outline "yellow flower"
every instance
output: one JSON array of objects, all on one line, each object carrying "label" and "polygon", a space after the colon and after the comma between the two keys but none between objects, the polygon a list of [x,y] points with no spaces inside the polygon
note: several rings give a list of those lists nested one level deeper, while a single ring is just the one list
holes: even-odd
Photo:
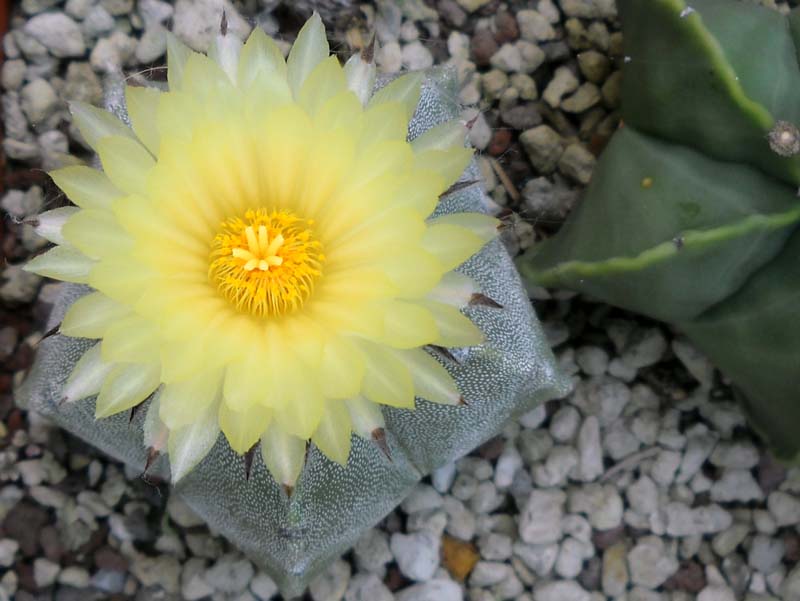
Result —
[{"label": "yellow flower", "polygon": [[147,444],[168,450],[174,480],[182,476],[202,459],[222,432],[235,452],[245,454],[260,441],[264,461],[276,479],[291,486],[301,470],[307,439],[336,462],[347,463],[352,431],[368,438],[384,426],[380,405],[413,409],[416,396],[437,403],[458,404],[461,396],[451,375],[423,346],[460,347],[480,344],[484,336],[460,310],[478,290],[474,282],[453,270],[496,234],[496,220],[485,215],[464,213],[431,218],[439,197],[457,180],[471,159],[462,122],[447,122],[408,142],[407,127],[419,99],[421,76],[406,74],[372,95],[375,66],[356,55],[343,68],[329,52],[322,21],[315,15],[304,25],[286,61],[273,41],[257,28],[243,46],[234,36],[221,34],[206,57],[169,40],[169,91],[128,86],[126,98],[132,129],[105,111],[79,104],[72,107],[75,123],[101,159],[102,171],[83,166],[66,167],[50,174],[77,207],[42,214],[39,231],[58,246],[28,263],[28,270],[66,281],[87,284],[94,290],[71,306],[60,327],[62,335],[100,339],[77,364],[63,391],[67,402],[96,395],[97,418],[134,408],[155,392],[155,434],[145,433]]}]

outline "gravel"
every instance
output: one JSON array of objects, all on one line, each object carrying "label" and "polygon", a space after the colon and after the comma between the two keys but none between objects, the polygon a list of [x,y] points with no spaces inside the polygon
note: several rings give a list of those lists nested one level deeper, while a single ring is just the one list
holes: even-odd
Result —
[{"label": "gravel", "polygon": [[[729,388],[705,357],[683,338],[659,324],[569,294],[530,290],[562,369],[575,379],[575,391],[564,400],[539,407],[510,422],[497,437],[467,457],[437,469],[388,517],[360,537],[354,548],[315,580],[305,597],[314,601],[588,601],[781,600],[800,601],[800,469],[780,467],[749,428]],[[256,4],[215,0],[22,0],[11,21],[12,32],[3,39],[6,60],[0,73],[8,178],[0,204],[8,217],[2,243],[7,260],[0,275],[1,436],[7,445],[0,451],[0,599],[170,599],[242,601],[278,599],[276,584],[182,504],[62,431],[12,406],[11,390],[29,364],[54,287],[20,269],[25,260],[43,247],[19,221],[63,202],[41,171],[60,167],[67,150],[88,156],[65,108],[70,101],[101,102],[103,78],[119,72],[137,79],[159,76],[169,29],[195,49],[206,50],[225,8],[229,30],[244,40],[256,21],[291,41],[297,24],[269,0]],[[474,121],[469,140],[479,151],[486,189],[498,206],[522,216],[503,238],[514,253],[551,234],[574,206],[592,173],[598,151],[619,124],[621,41],[613,0],[552,0],[504,5],[481,0],[435,0],[427,2],[367,4],[361,35],[374,26],[380,42],[376,60],[382,73],[449,63],[458,73],[464,121]],[[331,26],[329,38],[344,50],[360,25],[357,21]],[[468,566],[455,566],[443,539],[464,547]]]}]

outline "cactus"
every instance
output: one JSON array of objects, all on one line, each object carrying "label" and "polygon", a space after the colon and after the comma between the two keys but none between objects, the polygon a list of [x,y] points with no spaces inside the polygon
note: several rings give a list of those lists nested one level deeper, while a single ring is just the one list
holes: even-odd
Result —
[{"label": "cactus", "polygon": [[[52,174],[81,207],[40,215],[38,231],[59,246],[38,257],[26,267],[73,283],[64,286],[47,326],[58,333],[43,340],[31,373],[17,395],[20,404],[52,417],[58,423],[106,452],[154,476],[172,477],[175,491],[215,529],[231,540],[277,580],[286,597],[300,593],[309,580],[396,505],[421,477],[498,433],[506,420],[567,391],[569,383],[557,371],[513,264],[495,235],[496,220],[480,214],[489,203],[474,181],[479,178],[475,164],[468,165],[464,181],[451,185],[469,163],[471,152],[463,148],[464,127],[456,122],[454,74],[435,70],[426,77],[408,75],[384,85],[373,95],[374,67],[368,57],[355,57],[344,70],[331,58],[318,15],[303,28],[286,64],[263,34],[257,31],[244,47],[223,28],[210,54],[214,61],[172,45],[169,87],[178,91],[161,102],[157,90],[110,87],[108,105],[132,130],[109,114],[90,107],[74,107],[86,141],[97,147],[106,173],[81,167]],[[368,285],[344,286],[349,296],[338,299],[346,326],[339,335],[375,354],[363,357],[367,370],[339,357],[362,357],[366,351],[332,357],[336,369],[324,371],[313,331],[295,329],[280,350],[292,361],[273,355],[263,360],[258,344],[272,345],[276,330],[269,327],[309,324],[311,309],[325,299],[305,282],[319,275],[320,286],[352,231],[325,239],[329,244],[324,258],[314,234],[295,233],[300,222],[308,232],[318,222],[305,213],[303,221],[284,216],[287,211],[242,210],[203,229],[202,222],[222,196],[226,212],[245,201],[240,175],[253,157],[275,161],[259,165],[267,188],[294,169],[309,185],[276,202],[269,194],[253,194],[264,205],[282,202],[296,211],[317,207],[321,218],[340,227],[345,217],[336,221],[318,207],[355,210],[346,203],[370,193],[369,202],[357,204],[367,217],[350,226],[357,234],[369,223],[366,248],[338,272],[398,254],[384,272],[370,270]],[[174,262],[166,283],[189,281],[199,273],[202,295],[197,302],[215,302],[210,322],[221,316],[249,327],[233,330],[245,351],[225,363],[225,380],[213,379],[214,365],[179,376],[186,354],[225,355],[230,349],[203,341],[211,327],[198,319],[187,332],[185,317],[194,309],[179,301],[174,320],[160,321],[165,312],[176,309],[171,294],[151,287]],[[227,143],[230,128],[217,125],[230,116],[228,127],[271,123],[293,143],[297,130],[286,128],[283,120],[269,120],[272,102],[282,117],[294,111],[298,125],[358,134],[365,161],[335,171],[347,156],[347,139],[310,136],[306,139],[334,168],[318,156],[299,152],[291,160],[291,147],[267,153],[260,147],[202,145],[211,130],[214,142]],[[180,217],[166,237],[158,206],[146,203],[183,171],[176,157],[212,157],[205,169],[227,168],[204,180],[199,169],[160,199]],[[370,310],[391,310],[389,295],[401,295],[403,307],[418,302],[427,309],[391,318],[386,314],[374,333]],[[204,236],[197,271],[173,242],[188,243],[196,228]],[[333,177],[363,177],[352,195],[336,197],[323,185]],[[383,225],[370,212],[396,196],[403,212]],[[284,272],[292,275],[267,303],[257,292]],[[198,119],[190,146],[169,154],[185,135],[186,120]],[[190,344],[168,347],[173,326],[190,336]],[[184,183],[203,181],[214,194],[189,194],[198,190]],[[408,283],[405,290],[385,284],[389,274]],[[315,203],[311,193],[325,189],[329,203]],[[236,113],[237,93],[254,94]],[[296,166],[316,156],[311,174]],[[215,272],[221,258],[233,281]],[[374,232],[381,231],[383,246],[374,246]],[[142,266],[157,270],[140,280]],[[294,430],[310,421],[307,436]],[[444,312],[441,302],[461,299]],[[292,313],[307,301],[309,313]],[[192,393],[170,394],[171,385]],[[339,327],[331,317],[323,331]],[[440,236],[422,237],[426,227]],[[315,385],[334,392],[315,394]],[[409,401],[390,406],[401,395]],[[144,374],[123,380],[122,373]],[[170,120],[153,119],[165,111]]]},{"label": "cactus", "polygon": [[625,47],[623,71],[623,125],[604,150],[582,202],[557,235],[532,249],[517,262],[524,278],[541,285],[570,288],[612,304],[675,324],[731,378],[755,426],[782,459],[797,459],[800,444],[796,431],[799,418],[800,323],[797,319],[800,296],[800,201],[796,195],[800,177],[800,134],[794,124],[800,123],[800,15],[795,11],[787,17],[762,7],[723,0],[619,0]]}]

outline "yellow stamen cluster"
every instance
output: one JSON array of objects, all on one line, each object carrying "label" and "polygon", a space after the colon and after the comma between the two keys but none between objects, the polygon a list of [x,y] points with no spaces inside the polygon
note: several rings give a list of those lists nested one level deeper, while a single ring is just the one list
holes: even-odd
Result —
[{"label": "yellow stamen cluster", "polygon": [[239,311],[260,317],[276,316],[292,312],[302,306],[313,290],[314,283],[321,274],[321,267],[324,260],[320,242],[315,239],[311,227],[314,221],[301,219],[289,212],[260,209],[246,211],[244,218],[234,217],[222,223],[219,232],[212,241],[210,254],[209,278],[223,297]]}]

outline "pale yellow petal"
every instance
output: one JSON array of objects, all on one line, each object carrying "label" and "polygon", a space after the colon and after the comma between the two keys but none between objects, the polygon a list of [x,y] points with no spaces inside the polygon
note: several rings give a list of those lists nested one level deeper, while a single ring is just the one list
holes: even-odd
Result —
[{"label": "pale yellow petal", "polygon": [[325,405],[325,410],[318,426],[311,438],[312,442],[329,458],[343,466],[346,466],[349,456],[351,445],[351,425],[349,413],[345,404],[341,401],[327,401]]},{"label": "pale yellow petal", "polygon": [[375,344],[362,343],[367,361],[362,394],[372,402],[402,408],[414,408],[414,389],[412,377],[406,365],[389,350]]},{"label": "pale yellow petal", "polygon": [[421,169],[428,169],[442,174],[446,181],[451,183],[457,181],[461,176],[472,159],[474,153],[473,149],[461,147],[452,147],[445,150],[431,149],[418,152],[415,155],[415,165]]},{"label": "pale yellow petal", "polygon": [[228,365],[225,373],[223,391],[224,402],[231,410],[240,412],[261,404],[262,398],[266,398],[270,389],[271,371],[268,364],[269,358],[267,351],[261,344],[254,344],[250,343],[247,354],[243,358]]},{"label": "pale yellow petal", "polygon": [[415,209],[424,217],[428,217],[435,209],[439,201],[439,196],[447,187],[443,176],[433,171],[416,169],[412,173],[407,184],[395,193],[391,203],[395,206],[405,206]]},{"label": "pale yellow petal", "polygon": [[228,77],[233,85],[238,85],[238,70],[241,52],[243,45],[241,41],[237,36],[225,33],[225,35],[219,34],[213,39],[208,51],[208,55],[221,69]]},{"label": "pale yellow petal", "polygon": [[299,373],[288,379],[292,381],[292,395],[285,406],[275,412],[275,419],[278,425],[287,433],[306,440],[310,438],[320,421],[324,408],[324,400],[317,377],[310,375],[297,366]]},{"label": "pale yellow petal", "polygon": [[70,109],[74,122],[84,139],[93,149],[98,150],[100,140],[109,137],[120,137],[135,141],[135,134],[129,127],[108,111],[92,106],[83,102],[76,101],[70,104]]},{"label": "pale yellow petal", "polygon": [[312,116],[317,114],[326,101],[347,90],[345,76],[336,56],[330,56],[318,64],[310,73],[300,88],[297,98],[298,104],[305,109],[308,114]]},{"label": "pale yellow petal", "polygon": [[147,283],[151,281],[154,276],[153,272],[137,262],[123,262],[108,259],[100,261],[92,264],[87,281],[93,288],[102,292],[113,299],[123,303],[134,304],[141,295]]},{"label": "pale yellow petal", "polygon": [[500,221],[496,218],[482,213],[472,212],[465,212],[463,213],[452,213],[434,218],[428,221],[429,225],[446,224],[458,226],[469,230],[482,239],[485,243],[497,237]]},{"label": "pale yellow petal", "polygon": [[389,140],[406,141],[408,123],[405,114],[405,107],[398,102],[385,102],[369,108],[364,114],[364,128],[362,136],[359,142],[359,152],[368,151],[369,147],[377,143]]},{"label": "pale yellow petal", "polygon": [[155,164],[153,157],[142,145],[133,139],[116,136],[102,138],[98,143],[97,150],[105,172],[112,183],[121,190],[130,194],[147,194],[146,182],[150,171]]},{"label": "pale yellow petal", "polygon": [[349,91],[345,91],[328,100],[321,106],[314,119],[315,127],[321,129],[331,129],[344,128],[355,137],[363,128],[363,108],[354,94]]},{"label": "pale yellow petal", "polygon": [[371,107],[386,102],[397,102],[403,105],[405,109],[406,120],[410,120],[414,113],[418,104],[421,92],[421,87],[424,76],[422,73],[408,73],[396,79],[376,92],[367,105]]},{"label": "pale yellow petal", "polygon": [[352,428],[355,433],[360,436],[367,439],[371,439],[374,431],[385,427],[385,421],[381,410],[380,405],[372,402],[359,395],[345,401],[351,420]]},{"label": "pale yellow petal", "polygon": [[137,315],[130,315],[116,321],[108,327],[104,333],[102,344],[103,359],[108,362],[126,362],[141,363],[158,362],[160,355],[158,330],[152,322]]},{"label": "pale yellow petal", "polygon": [[163,387],[160,397],[160,417],[169,428],[174,429],[182,427],[194,421],[220,399],[222,376],[221,370],[205,370],[197,373],[187,380],[180,382],[172,382]]},{"label": "pale yellow petal", "polygon": [[240,88],[246,89],[254,82],[257,77],[263,74],[273,74],[285,80],[286,76],[286,64],[282,54],[276,43],[260,28],[255,27],[241,51],[238,69],[238,84]]},{"label": "pale yellow petal", "polygon": [[445,270],[451,270],[457,267],[476,253],[483,247],[486,241],[471,230],[447,223],[441,223],[428,226],[422,238],[422,247],[439,260]]},{"label": "pale yellow petal", "polygon": [[127,257],[132,249],[133,241],[109,211],[101,210],[85,209],[74,215],[67,221],[62,230],[63,235],[69,243],[91,259],[100,259],[106,257]]},{"label": "pale yellow petal", "polygon": [[340,399],[352,397],[358,394],[361,389],[366,362],[363,353],[357,345],[347,337],[341,336],[330,337],[324,348],[320,376],[322,392],[327,399]]},{"label": "pale yellow petal", "polygon": [[115,365],[104,362],[101,355],[101,344],[97,343],[85,352],[77,362],[66,382],[62,391],[62,402],[69,403],[99,394],[103,383]]},{"label": "pale yellow petal", "polygon": [[160,137],[157,125],[157,115],[161,94],[157,89],[151,87],[137,86],[126,86],[125,91],[126,106],[134,131],[139,139],[154,156],[158,156]]},{"label": "pale yellow petal", "polygon": [[376,78],[377,70],[376,65],[374,60],[367,61],[363,60],[360,51],[349,58],[344,67],[348,89],[354,93],[362,105],[366,105],[372,94]]},{"label": "pale yellow petal", "polygon": [[169,87],[171,91],[179,90],[182,86],[184,69],[187,61],[194,52],[173,34],[168,32],[167,35],[167,58],[168,70],[167,74]]},{"label": "pale yellow petal", "polygon": [[184,426],[170,431],[168,442],[168,450],[172,484],[176,483],[201,462],[216,443],[220,432],[217,407],[218,401],[208,406],[205,411],[196,415],[195,420]]},{"label": "pale yellow petal", "polygon": [[37,235],[55,244],[67,244],[66,240],[63,236],[63,227],[67,220],[80,210],[76,207],[61,207],[47,211],[25,220],[32,224]]},{"label": "pale yellow petal", "polygon": [[449,372],[433,357],[420,348],[398,352],[399,356],[407,363],[412,375],[416,396],[435,403],[454,405],[460,403],[461,395],[455,381]]},{"label": "pale yellow petal", "polygon": [[113,300],[98,292],[93,292],[75,301],[68,310],[59,328],[59,332],[64,335],[73,337],[96,338],[101,338],[109,326],[130,314],[131,310],[128,306]]},{"label": "pale yellow petal", "polygon": [[111,205],[112,201],[122,196],[122,192],[114,186],[105,174],[101,171],[84,166],[69,166],[50,172],[49,174],[58,187],[62,189],[70,200],[75,204],[85,209],[108,209]]},{"label": "pale yellow petal", "polygon": [[237,454],[244,454],[252,448],[268,428],[272,417],[272,411],[258,404],[244,411],[233,411],[224,400],[219,405],[219,424],[231,447]]},{"label": "pale yellow petal", "polygon": [[299,477],[305,462],[306,443],[304,439],[288,434],[273,422],[261,438],[261,448],[262,458],[266,466],[275,480],[284,486],[293,487]]},{"label": "pale yellow petal", "polygon": [[414,139],[411,143],[415,153],[419,153],[430,150],[447,150],[452,147],[463,148],[467,134],[467,129],[464,123],[458,120],[452,120],[440,124],[433,127]]},{"label": "pale yellow petal", "polygon": [[293,95],[297,98],[303,84],[317,65],[329,56],[329,47],[324,26],[319,14],[315,12],[306,22],[301,29],[290,51],[287,61],[287,76]]},{"label": "pale yellow petal", "polygon": [[459,308],[466,306],[469,302],[474,294],[478,293],[480,290],[476,282],[467,276],[455,271],[448,271],[442,278],[438,285],[428,293],[427,298],[434,301],[447,304]]},{"label": "pale yellow petal", "polygon": [[90,273],[96,263],[76,249],[68,246],[57,246],[44,253],[35,257],[23,266],[23,270],[46,277],[74,283],[89,283]]},{"label": "pale yellow petal", "polygon": [[422,346],[431,343],[437,339],[439,335],[436,322],[428,309],[413,302],[401,301],[387,301],[384,306],[384,333],[381,339],[383,343],[395,348],[408,349]]},{"label": "pale yellow petal", "polygon": [[483,344],[485,337],[479,328],[456,308],[450,305],[426,300],[425,306],[429,309],[435,320],[439,331],[439,336],[435,344],[445,347],[468,347]]},{"label": "pale yellow petal", "polygon": [[422,249],[412,247],[404,250],[402,254],[396,254],[385,257],[380,262],[380,267],[397,288],[399,298],[411,299],[423,296],[436,287],[445,272],[444,268],[437,258]]},{"label": "pale yellow petal", "polygon": [[104,381],[97,398],[95,412],[96,418],[103,418],[131,408],[142,402],[156,390],[160,383],[160,369],[157,363],[149,364],[119,364],[114,367]]}]

